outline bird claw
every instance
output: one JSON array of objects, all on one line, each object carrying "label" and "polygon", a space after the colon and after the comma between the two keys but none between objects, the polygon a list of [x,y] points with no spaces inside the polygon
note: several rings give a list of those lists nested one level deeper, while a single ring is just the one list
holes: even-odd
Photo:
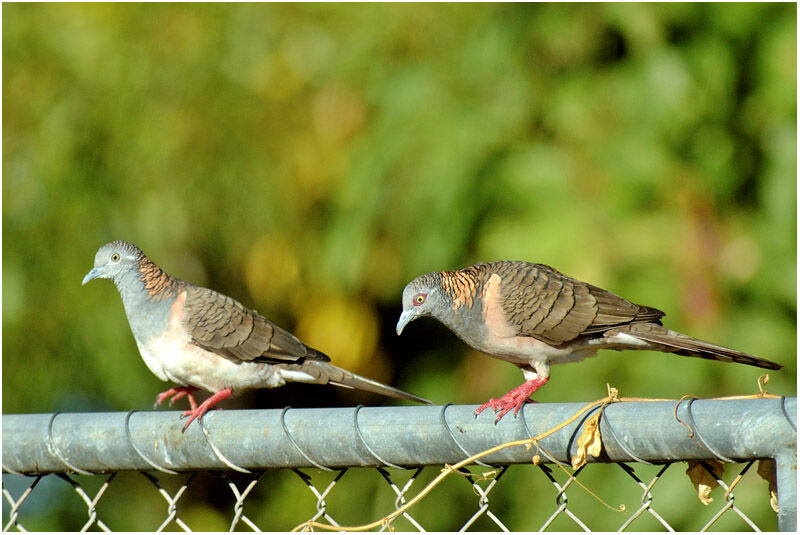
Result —
[{"label": "bird claw", "polygon": [[200,411],[198,408],[193,410],[186,410],[181,414],[180,419],[185,419],[183,418],[189,417],[188,421],[184,425],[182,429],[182,433],[186,431],[190,424],[196,419],[199,421],[202,416],[207,410]]},{"label": "bird claw", "polygon": [[181,419],[189,417],[182,430],[183,433],[195,419],[199,421],[206,413],[209,409],[216,408],[215,404],[231,396],[233,392],[229,387],[228,389],[224,389],[216,393],[206,400],[201,404],[183,412],[181,416]]},{"label": "bird claw", "polygon": [[499,399],[490,398],[490,400],[477,408],[474,414],[475,418],[485,409],[491,407],[496,415],[494,422],[495,426],[513,408],[515,418],[525,403],[531,401],[530,396],[548,381],[550,377],[545,377],[526,381],[526,382],[510,391]]},{"label": "bird claw", "polygon": [[170,399],[169,406],[173,406],[174,402],[184,397],[187,397],[193,410],[197,408],[197,404],[192,394],[199,389],[189,386],[185,387],[175,387],[163,392],[158,395],[155,403],[154,404],[154,408],[162,404],[165,400]]},{"label": "bird claw", "polygon": [[216,409],[217,407],[210,407],[212,406],[202,407],[206,404],[203,402],[200,406],[182,412],[180,419],[182,420],[187,417],[190,419],[183,425],[182,433],[186,430],[192,422],[196,420],[199,421],[208,410],[212,408]]},{"label": "bird claw", "polygon": [[474,414],[475,418],[485,409],[491,407],[496,415],[494,422],[495,425],[513,408],[515,417],[525,402],[528,401],[527,398],[520,398],[513,396],[510,393],[498,399],[491,399],[476,409]]}]

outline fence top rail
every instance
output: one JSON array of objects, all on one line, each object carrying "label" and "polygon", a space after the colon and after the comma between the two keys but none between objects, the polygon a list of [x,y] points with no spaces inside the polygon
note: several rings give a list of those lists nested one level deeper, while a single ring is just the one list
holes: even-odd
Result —
[{"label": "fence top rail", "polygon": [[[23,474],[59,472],[97,473],[124,470],[151,470],[172,471],[364,466],[406,467],[454,463],[500,444],[534,437],[569,419],[587,405],[582,403],[527,404],[516,419],[509,415],[495,425],[489,412],[474,418],[475,405],[416,406],[214,411],[204,416],[203,425],[192,424],[184,434],[177,411],[154,411],[148,412],[20,414],[2,416],[2,455],[4,472]],[[716,459],[727,461],[774,457],[796,451],[796,397],[749,399],[616,402],[605,407],[599,421],[604,450],[594,462],[661,462]],[[598,410],[597,406],[556,432],[537,442],[545,452],[559,462],[568,462],[575,453],[584,422]],[[510,446],[480,460],[491,465],[529,463],[536,450]]]}]

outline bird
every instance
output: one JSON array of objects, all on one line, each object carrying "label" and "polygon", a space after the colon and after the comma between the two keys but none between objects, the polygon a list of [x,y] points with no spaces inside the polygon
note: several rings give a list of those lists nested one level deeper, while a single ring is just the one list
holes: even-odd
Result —
[{"label": "bird", "polygon": [[403,309],[396,326],[397,335],[401,334],[408,323],[423,316],[431,316],[445,325],[468,345],[491,356],[513,363],[521,369],[525,382],[498,399],[492,399],[477,408],[475,416],[491,406],[496,415],[495,424],[513,408],[515,417],[532,394],[549,381],[551,365],[579,361],[595,354],[598,349],[627,350],[651,350],[726,362],[733,362],[774,370],[782,368],[780,364],[682,334],[664,327],[661,320],[665,313],[656,308],[636,304],[608,291],[568,276],[547,265],[518,261],[495,261],[481,263],[458,270],[433,272],[419,276],[405,286],[402,296]]},{"label": "bird", "polygon": [[[156,399],[156,407],[170,398],[170,405],[182,397],[187,397],[192,409],[183,412],[182,417],[188,417],[183,432],[195,419],[200,420],[207,411],[226,398],[250,389],[279,387],[288,382],[333,384],[427,404],[432,403],[423,398],[360,376],[333,365],[326,354],[303,343],[292,334],[232,298],[213,290],[197,286],[168,274],[152,261],[134,244],[123,241],[114,241],[101,246],[95,255],[94,266],[83,279],[82,286],[94,279],[111,279],[121,295],[128,322],[142,357],[149,370],[163,381],[170,381],[179,385],[160,393]],[[198,406],[192,394],[198,390],[204,390],[213,394]]]}]

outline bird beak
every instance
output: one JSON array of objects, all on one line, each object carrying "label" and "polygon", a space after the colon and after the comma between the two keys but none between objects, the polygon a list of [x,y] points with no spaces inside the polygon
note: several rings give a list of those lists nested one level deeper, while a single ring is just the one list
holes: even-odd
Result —
[{"label": "bird beak", "polygon": [[102,267],[93,267],[82,280],[82,285],[84,285],[88,282],[103,275],[103,271]]},{"label": "bird beak", "polygon": [[396,331],[399,336],[407,324],[416,318],[416,314],[414,309],[410,309],[405,311],[401,314],[396,327]]}]

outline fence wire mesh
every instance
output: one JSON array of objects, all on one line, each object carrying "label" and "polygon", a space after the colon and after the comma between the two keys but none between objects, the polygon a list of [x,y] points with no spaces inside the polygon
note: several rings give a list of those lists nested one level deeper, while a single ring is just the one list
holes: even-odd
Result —
[{"label": "fence wire mesh", "polygon": [[[222,530],[281,531],[322,523],[336,528],[363,525],[385,517],[414,498],[445,469],[490,445],[532,436],[577,412],[574,404],[526,406],[522,418],[495,425],[471,418],[472,406],[260,411],[222,411],[212,414],[203,427],[183,435],[175,412],[75,415],[4,415],[3,422],[3,530],[159,531]],[[773,399],[683,402],[668,402],[672,421],[664,420],[659,403],[618,403],[599,419],[604,451],[598,458],[574,471],[569,464],[586,417],[531,447],[513,446],[457,469],[413,506],[391,520],[376,525],[373,531],[462,531],[597,530],[604,531],[793,530],[796,525],[796,399]],[[703,506],[688,476],[686,460],[703,473],[691,478],[708,486],[712,501]],[[770,506],[770,473],[779,506],[778,516]],[[532,456],[541,452],[542,462],[534,465]]]}]

